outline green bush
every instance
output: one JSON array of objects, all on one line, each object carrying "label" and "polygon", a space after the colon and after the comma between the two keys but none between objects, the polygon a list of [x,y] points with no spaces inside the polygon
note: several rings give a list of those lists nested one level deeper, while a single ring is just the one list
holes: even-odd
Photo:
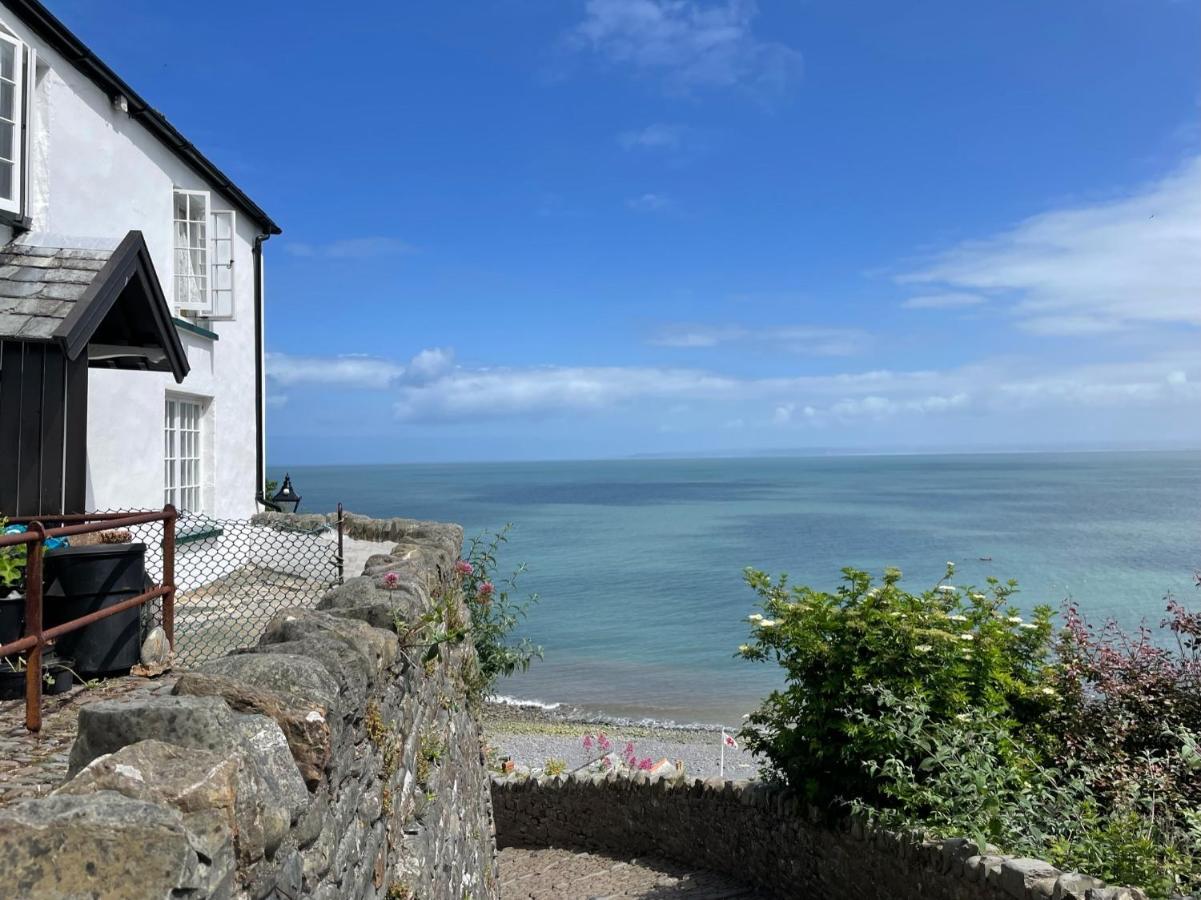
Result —
[{"label": "green bush", "polygon": [[842,586],[831,595],[748,569],[746,579],[759,596],[764,611],[750,616],[752,639],[738,649],[745,659],[775,661],[785,669],[786,682],[751,717],[742,739],[764,759],[766,774],[785,780],[838,813],[852,810],[890,828],[922,830],[941,837],[966,836],[1007,853],[1039,857],[1067,870],[1085,871],[1112,883],[1140,885],[1158,897],[1201,890],[1201,618],[1170,597],[1163,630],[1171,639],[1157,641],[1147,627],[1127,636],[1113,622],[1094,630],[1070,604],[1053,648],[1050,608],[1040,606],[1028,622],[1008,603],[1017,585],[990,580],[986,592],[947,585],[954,569],[949,563],[945,579],[931,591],[913,595],[900,589],[900,573],[890,569],[878,586],[865,573],[846,569]]},{"label": "green bush", "polygon": [[1050,608],[1040,607],[1029,622],[1008,602],[1016,586],[991,579],[985,593],[946,584],[954,572],[949,563],[945,579],[931,590],[916,595],[900,588],[901,572],[890,568],[877,586],[867,573],[845,568],[842,585],[832,594],[788,584],[786,575],[774,581],[763,572],[747,569],[746,582],[759,595],[763,612],[751,615],[751,641],[738,649],[746,659],[777,662],[786,671],[786,687],[771,694],[751,717],[742,735],[748,746],[766,760],[769,770],[818,801],[843,797],[874,798],[879,785],[863,771],[862,760],[886,758],[896,753],[895,736],[873,724],[880,711],[880,689],[900,698],[924,703],[934,721],[949,721],[970,711],[1033,725],[1054,704],[1054,689],[1048,686],[1048,658],[1051,637]]}]

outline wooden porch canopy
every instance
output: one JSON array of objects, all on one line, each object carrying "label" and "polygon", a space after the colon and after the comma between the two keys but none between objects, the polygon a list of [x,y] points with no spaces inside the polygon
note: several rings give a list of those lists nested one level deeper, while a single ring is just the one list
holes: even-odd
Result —
[{"label": "wooden porch canopy", "polygon": [[118,243],[30,233],[0,249],[0,514],[28,516],[85,511],[88,367],[100,367],[169,372],[181,383],[188,371],[188,362],[141,232],[132,230]]}]

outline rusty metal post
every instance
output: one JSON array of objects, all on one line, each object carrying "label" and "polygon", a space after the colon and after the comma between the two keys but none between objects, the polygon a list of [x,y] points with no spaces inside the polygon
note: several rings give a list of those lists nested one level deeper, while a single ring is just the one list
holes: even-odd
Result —
[{"label": "rusty metal post", "polygon": [[344,512],[342,503],[338,501],[337,508],[337,526],[338,530],[336,566],[337,572],[337,581],[339,585],[344,583]]},{"label": "rusty metal post", "polygon": [[163,510],[163,538],[162,542],[163,560],[162,586],[167,589],[162,600],[162,612],[163,628],[170,646],[174,650],[175,640],[174,604],[176,592],[175,587],[175,563],[177,511],[172,504],[167,504]]},{"label": "rusty metal post", "polygon": [[27,545],[26,562],[26,593],[25,626],[26,636],[35,636],[36,642],[28,651],[26,657],[26,711],[25,722],[28,732],[39,732],[41,727],[42,672],[43,624],[43,552],[45,536],[44,526],[36,521],[29,524],[28,531],[36,536],[36,541]]}]

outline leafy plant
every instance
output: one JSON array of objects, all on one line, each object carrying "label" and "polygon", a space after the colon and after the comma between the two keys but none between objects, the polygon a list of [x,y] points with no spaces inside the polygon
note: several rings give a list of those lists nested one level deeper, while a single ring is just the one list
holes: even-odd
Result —
[{"label": "leafy plant", "polygon": [[458,561],[455,569],[471,619],[471,634],[477,652],[479,667],[476,691],[481,696],[492,692],[498,679],[528,669],[534,660],[542,658],[542,649],[527,638],[513,639],[513,632],[532,604],[539,601],[537,594],[528,595],[524,600],[516,600],[519,579],[527,569],[523,563],[506,577],[498,580],[497,575],[499,550],[507,541],[512,525],[507,525],[498,532],[481,534],[471,539],[465,559]]},{"label": "leafy plant", "polygon": [[[23,581],[26,561],[26,544],[0,547],[0,596],[4,595],[10,589],[20,586]],[[7,517],[0,517],[0,534],[4,533],[8,523]]]},{"label": "leafy plant", "polygon": [[744,659],[775,662],[785,670],[786,687],[771,694],[751,717],[741,736],[749,747],[767,760],[770,771],[805,791],[812,800],[829,800],[837,796],[871,798],[877,791],[876,781],[863,771],[861,760],[886,758],[896,753],[895,736],[875,726],[882,688],[897,698],[923,702],[934,721],[949,721],[970,710],[1034,726],[1054,703],[1054,689],[1048,686],[1048,656],[1051,632],[1049,607],[1039,607],[1029,622],[1008,602],[1017,585],[991,579],[985,592],[950,585],[955,568],[948,562],[945,577],[930,590],[916,595],[900,588],[901,572],[889,568],[878,586],[867,573],[844,568],[842,585],[832,594],[789,584],[785,575],[774,581],[767,574],[748,568],[744,577],[759,596],[763,612],[750,615],[751,641],[738,649]]}]

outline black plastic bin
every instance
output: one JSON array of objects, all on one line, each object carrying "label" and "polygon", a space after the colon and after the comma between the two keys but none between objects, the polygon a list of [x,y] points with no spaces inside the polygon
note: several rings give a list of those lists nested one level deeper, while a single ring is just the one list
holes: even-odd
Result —
[{"label": "black plastic bin", "polygon": [[[106,608],[143,593],[146,589],[144,558],[145,544],[105,544],[62,548],[46,552],[44,559],[44,626],[49,628]],[[55,646],[60,655],[75,659],[74,670],[88,675],[125,673],[140,660],[140,609],[136,607],[116,614],[58,638]]]}]

